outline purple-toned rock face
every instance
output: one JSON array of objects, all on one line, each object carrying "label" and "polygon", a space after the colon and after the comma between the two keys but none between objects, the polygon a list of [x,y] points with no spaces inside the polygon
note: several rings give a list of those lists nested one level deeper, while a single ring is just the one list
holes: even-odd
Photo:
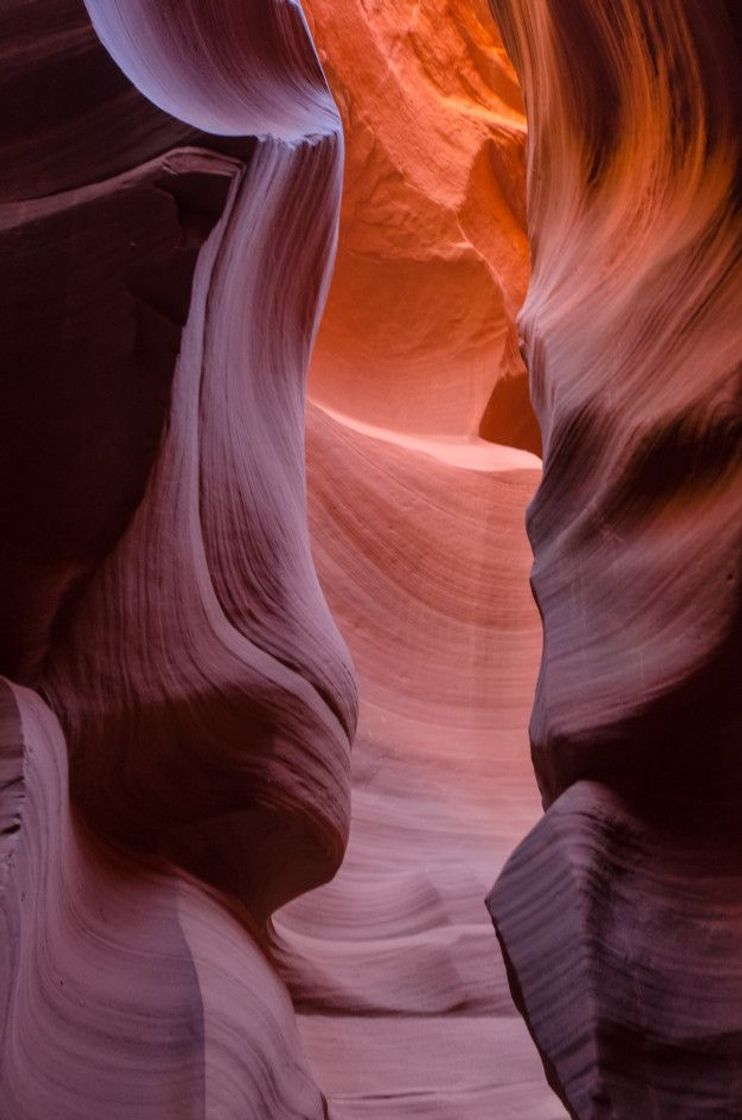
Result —
[{"label": "purple-toned rock face", "polygon": [[341,861],[348,831],[348,755],[357,701],[347,653],[330,617],[312,565],[306,528],[303,415],[306,368],[334,253],[342,160],[341,130],[299,8],[293,5],[89,3],[7,4],[2,14],[7,161],[0,215],[6,297],[2,307],[4,417],[9,437],[3,442],[2,672],[34,690],[4,684],[2,730],[3,830],[0,1103],[2,1120],[60,1117],[323,1116],[324,1104],[303,1065],[289,998],[255,942],[275,906],[329,878]]},{"label": "purple-toned rock face", "polygon": [[742,1117],[742,854],[739,679],[742,481],[738,152],[740,88],[730,5],[718,0],[491,0],[246,0],[7,0],[1,5],[0,380],[0,1120],[564,1120],[726,1120]]},{"label": "purple-toned rock face", "polygon": [[[356,703],[348,663],[317,586],[304,525],[303,380],[335,237],[340,155],[339,128],[299,12],[271,30],[261,17],[256,38],[243,22],[228,39],[235,57],[226,56],[215,34],[238,8],[230,3],[201,15],[181,5],[162,36],[162,5],[88,6],[111,52],[146,89],[145,70],[169,77],[168,111],[200,124],[205,113],[188,107],[178,91],[208,89],[212,130],[223,105],[223,132],[236,132],[238,104],[244,140],[208,136],[154,108],[122,77],[99,44],[81,5],[68,5],[48,48],[52,62],[31,72],[26,97],[42,107],[66,61],[69,97],[81,128],[92,113],[108,150],[92,181],[38,198],[34,175],[6,208],[12,267],[17,270],[9,310],[17,356],[9,387],[18,444],[10,468],[31,481],[20,527],[11,518],[10,591],[9,672],[39,685],[63,719],[70,752],[74,801],[100,832],[134,847],[169,855],[263,912],[327,875],[340,860],[347,824],[347,752]],[[175,41],[181,23],[185,36],[202,35],[198,69]],[[235,75],[267,68],[259,83],[237,88]],[[271,883],[273,858],[295,868]],[[285,135],[294,101],[299,102],[289,143],[268,134]],[[208,858],[197,835],[208,818]],[[221,59],[211,76],[205,73],[210,51]],[[48,127],[63,161],[63,134]],[[97,74],[99,89],[85,89],[88,71]],[[301,861],[286,858],[300,836]],[[65,53],[83,52],[74,70]],[[270,823],[284,811],[280,830]]]},{"label": "purple-toned rock face", "polygon": [[1,180],[0,223],[5,296],[2,302],[3,410],[7,433],[2,443],[3,486],[2,507],[2,576],[5,592],[0,610],[0,669],[15,679],[37,679],[58,625],[85,577],[120,536],[141,499],[157,454],[200,247],[221,215],[233,180],[249,161],[255,144],[251,139],[227,142],[203,135],[154,109],[127,81],[99,43],[81,2],[6,4],[2,15],[5,172]]},{"label": "purple-toned rock face", "polygon": [[531,582],[544,621],[544,648],[531,725],[533,759],[547,814],[504,871],[488,902],[511,969],[512,989],[537,1042],[550,1078],[575,1117],[729,1117],[742,1115],[742,942],[742,798],[740,674],[742,667],[742,384],[740,370],[739,62],[735,55],[731,8],[720,1],[577,3],[494,0],[493,6],[523,82],[530,127],[529,213],[534,272],[520,321],[533,398],[544,436],[544,475],[527,517],[535,558]]}]

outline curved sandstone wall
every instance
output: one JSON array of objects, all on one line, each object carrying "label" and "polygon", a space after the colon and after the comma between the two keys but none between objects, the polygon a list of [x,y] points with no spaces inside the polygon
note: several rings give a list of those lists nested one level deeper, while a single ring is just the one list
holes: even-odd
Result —
[{"label": "curved sandstone wall", "polygon": [[741,570],[742,482],[742,384],[740,377],[739,61],[735,50],[735,6],[715,0],[583,2],[492,0],[522,82],[529,116],[529,217],[533,272],[519,326],[544,442],[544,477],[529,509],[528,525],[535,558],[531,581],[544,623],[544,647],[531,725],[532,753],[547,815],[514,856],[489,899],[511,972],[511,984],[555,1086],[575,1117],[730,1117],[742,1112],[739,930],[742,917],[742,869],[739,669],[742,662]]},{"label": "curved sandstone wall", "polygon": [[[0,1120],[482,1120],[729,1119],[742,1113],[740,743],[740,455],[739,84],[731,4],[718,0],[520,0],[373,0],[7,0],[0,13],[5,171],[0,189],[4,438],[0,456]],[[488,902],[504,954],[500,960],[483,898],[499,873]]]},{"label": "curved sandstone wall", "polygon": [[0,234],[12,274],[3,333],[10,340],[3,389],[11,437],[5,445],[2,672],[28,687],[3,683],[1,758],[4,820],[0,889],[0,1116],[5,1120],[96,1117],[323,1117],[327,1107],[304,1062],[290,1000],[266,954],[265,926],[272,909],[333,875],[344,853],[349,821],[349,746],[356,720],[356,694],[348,656],[327,609],[311,560],[306,524],[303,412],[306,369],[334,254],[342,167],[342,132],[300,9],[294,4],[176,3],[47,0],[4,5],[4,82],[20,119],[9,121],[11,167],[0,211]]}]

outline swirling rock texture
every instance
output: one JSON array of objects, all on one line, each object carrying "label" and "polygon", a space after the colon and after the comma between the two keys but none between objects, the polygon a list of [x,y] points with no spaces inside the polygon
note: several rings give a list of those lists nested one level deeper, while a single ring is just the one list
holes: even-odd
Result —
[{"label": "swirling rock texture", "polygon": [[514,1011],[483,901],[493,874],[538,815],[537,796],[527,755],[527,727],[541,642],[539,620],[528,589],[529,550],[523,524],[524,508],[539,478],[539,463],[524,452],[484,444],[479,459],[444,457],[435,439],[424,449],[360,431],[312,406],[308,414],[310,525],[318,569],[335,616],[353,651],[361,698],[359,727],[353,751],[353,816],[348,854],[334,882],[297,900],[276,915],[274,945],[296,1004],[305,1047],[337,1120],[379,1117],[469,1120],[491,1117],[555,1120],[565,1114],[547,1086],[528,1035]]},{"label": "swirling rock texture", "polygon": [[523,85],[530,119],[529,205],[534,272],[519,324],[544,441],[544,474],[527,519],[535,556],[532,581],[544,622],[544,649],[531,726],[533,759],[547,814],[510,860],[488,903],[508,961],[513,991],[540,1051],[550,1080],[575,1118],[727,1118],[742,1116],[742,867],[740,738],[742,455],[740,165],[739,5],[691,0],[492,0]]},{"label": "swirling rock texture", "polygon": [[[356,65],[350,48],[362,30],[376,68],[395,58],[399,79],[346,124],[351,145],[340,266],[316,359],[307,425],[312,539],[324,586],[353,648],[365,699],[355,761],[355,825],[347,867],[333,886],[269,915],[337,870],[348,835],[349,758],[357,705],[347,654],[323,602],[309,550],[304,489],[304,376],[334,252],[343,134],[296,3],[15,0],[2,8],[7,167],[0,220],[5,272],[3,397],[9,434],[4,454],[0,730],[2,848],[0,852],[0,1119],[307,1117],[335,1116],[508,1117],[554,1120],[561,1114],[510,1000],[481,904],[492,870],[538,815],[523,747],[541,634],[528,590],[523,510],[541,466],[535,456],[490,442],[538,446],[513,328],[528,273],[523,211],[525,125],[514,76],[482,6],[460,16],[439,3],[418,6],[419,28],[394,27],[394,7],[335,26],[329,5],[309,12],[350,84],[332,83],[346,112]],[[427,130],[411,159],[405,151],[427,98]],[[374,94],[373,71],[352,88]]]},{"label": "swirling rock texture", "polygon": [[[544,480],[514,323],[529,280],[524,197],[525,120],[516,78],[483,0],[417,3],[268,0],[7,0],[1,10],[6,171],[2,187],[4,409],[0,655],[0,1120],[378,1118],[558,1120],[565,1106],[574,1117],[742,1116],[739,930],[742,919],[738,673],[740,661],[740,418],[735,132],[738,94],[730,13],[720,0],[493,0],[530,114],[529,227],[534,269],[519,327],[545,450]],[[528,828],[489,900],[505,959],[500,965],[481,898]],[[339,260],[313,359],[307,415],[304,384],[334,257],[339,216]],[[351,647],[362,698],[352,773],[349,758],[357,705],[353,671],[323,594]],[[544,638],[528,589],[527,504]],[[525,727],[537,684],[530,736],[546,814],[540,821]],[[342,213],[343,123],[349,144]],[[314,50],[310,20],[339,113]]]},{"label": "swirling rock texture", "polygon": [[2,673],[0,716],[2,847],[0,851],[0,1115],[3,1120],[104,1117],[323,1117],[327,1107],[305,1064],[289,997],[265,953],[265,922],[274,908],[332,875],[341,860],[348,832],[349,754],[357,701],[347,654],[329,615],[312,565],[306,528],[303,432],[304,377],[334,251],[343,138],[301,11],[295,4],[126,0],[10,0],[1,10],[6,173],[0,215],[5,274],[3,406]]},{"label": "swirling rock texture", "polygon": [[346,133],[346,163],[338,259],[310,370],[307,452],[311,535],[320,579],[353,655],[360,688],[360,721],[353,752],[353,823],[346,862],[332,885],[296,901],[276,916],[273,947],[294,998],[306,1049],[338,1120],[415,1117],[455,1120],[495,1116],[555,1120],[564,1113],[546,1085],[524,1028],[516,1018],[482,901],[496,869],[539,812],[527,755],[527,728],[541,639],[538,616],[528,590],[524,508],[539,478],[540,460],[513,448],[539,446],[513,327],[527,278],[524,208],[524,117],[514,75],[484,4],[330,4],[313,0],[305,6]]}]

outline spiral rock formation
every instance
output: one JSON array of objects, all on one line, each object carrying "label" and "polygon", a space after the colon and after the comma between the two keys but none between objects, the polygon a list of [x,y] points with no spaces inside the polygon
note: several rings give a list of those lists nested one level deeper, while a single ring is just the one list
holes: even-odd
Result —
[{"label": "spiral rock formation", "polygon": [[336,1120],[431,1118],[438,1120],[484,1120],[493,1115],[520,1120],[560,1120],[565,1114],[544,1079],[536,1053],[514,1009],[483,901],[493,874],[540,812],[528,756],[527,728],[541,641],[538,615],[528,588],[529,548],[523,524],[524,509],[540,477],[539,461],[527,453],[483,443],[476,459],[467,444],[442,449],[439,442],[410,446],[339,421],[312,404],[307,417],[310,530],[320,579],[354,657],[361,701],[358,730],[353,750],[353,816],[347,857],[333,883],[301,897],[275,915],[274,950],[297,1007],[302,1038]]}]

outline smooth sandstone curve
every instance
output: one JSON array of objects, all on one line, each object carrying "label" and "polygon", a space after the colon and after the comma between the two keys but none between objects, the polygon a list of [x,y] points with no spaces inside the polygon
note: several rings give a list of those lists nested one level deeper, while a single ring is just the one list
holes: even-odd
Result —
[{"label": "smooth sandstone curve", "polygon": [[534,765],[547,813],[496,883],[488,904],[510,965],[512,989],[537,1043],[550,1080],[575,1118],[728,1117],[742,1113],[742,1049],[739,1014],[740,805],[741,801],[739,668],[742,663],[742,383],[740,379],[740,87],[734,5],[677,0],[564,3],[560,0],[492,0],[524,89],[529,121],[529,219],[533,272],[519,326],[544,442],[544,475],[527,517],[535,557],[531,583],[544,621],[544,647],[530,730]]},{"label": "smooth sandstone curve", "polygon": [[[317,582],[307,539],[303,439],[304,381],[335,247],[343,135],[298,5],[93,3],[86,8],[108,50],[134,81],[127,81],[100,44],[80,0],[30,5],[13,2],[2,14],[9,59],[3,75],[26,127],[45,137],[46,150],[15,135],[13,174],[0,207],[0,234],[15,276],[4,332],[13,340],[3,387],[14,433],[5,447],[3,609],[2,671],[29,686],[3,685],[3,868],[2,1047],[2,1120],[114,1116],[322,1118],[327,1108],[306,1067],[289,997],[265,951],[265,921],[273,908],[331,876],[342,858],[349,827],[349,746],[357,715],[351,665]],[[90,160],[79,136],[87,129],[94,144]]]}]

